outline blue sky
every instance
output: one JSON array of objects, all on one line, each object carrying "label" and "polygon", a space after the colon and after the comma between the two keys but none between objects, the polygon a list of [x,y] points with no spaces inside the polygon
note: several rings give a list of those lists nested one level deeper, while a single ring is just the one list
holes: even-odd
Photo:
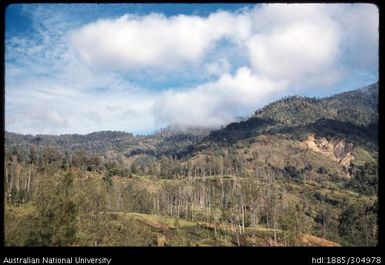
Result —
[{"label": "blue sky", "polygon": [[376,6],[367,4],[131,4],[15,4],[8,7],[6,11],[5,96],[5,128],[9,131],[30,134],[88,133],[103,130],[115,130],[131,132],[137,134],[147,134],[169,125],[184,127],[206,126],[215,127],[230,123],[240,116],[247,116],[266,104],[287,95],[299,95],[321,97],[361,87],[377,81],[378,77],[378,11]]}]

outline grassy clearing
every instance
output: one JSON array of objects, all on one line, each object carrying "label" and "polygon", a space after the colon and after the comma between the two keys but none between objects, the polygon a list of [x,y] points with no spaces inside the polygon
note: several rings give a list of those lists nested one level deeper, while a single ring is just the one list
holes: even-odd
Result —
[{"label": "grassy clearing", "polygon": [[[155,228],[156,226],[163,227],[169,229],[175,229],[176,227],[176,219],[175,217],[171,217],[156,215],[149,214],[133,213],[120,213],[124,216],[131,217],[133,217],[148,224],[153,225]],[[181,228],[186,227],[193,227],[197,225],[197,223],[195,222],[179,218],[178,220],[180,229]]]}]

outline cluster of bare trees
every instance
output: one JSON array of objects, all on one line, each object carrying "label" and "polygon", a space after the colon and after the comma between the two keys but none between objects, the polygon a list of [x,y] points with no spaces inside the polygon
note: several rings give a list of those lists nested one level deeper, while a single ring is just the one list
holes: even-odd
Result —
[{"label": "cluster of bare trees", "polygon": [[13,155],[9,160],[5,162],[4,176],[5,182],[5,189],[7,196],[7,201],[12,202],[18,202],[23,203],[29,200],[31,193],[31,184],[36,174],[35,166],[32,163],[24,164],[19,161],[18,160],[16,155]]},{"label": "cluster of bare trees", "polygon": [[[153,195],[153,212],[157,214],[173,216],[177,218],[181,218],[204,222],[211,224],[216,233],[219,228],[224,227],[240,235],[247,233],[252,234],[256,232],[261,225],[273,233],[274,240],[278,240],[278,234],[284,237],[287,236],[286,240],[289,241],[289,236],[291,241],[298,239],[299,235],[310,229],[306,214],[306,210],[303,206],[299,208],[295,206],[296,204],[295,198],[291,198],[282,182],[275,180],[274,176],[267,175],[263,178],[226,178],[219,176],[215,179],[205,180],[192,178],[177,182],[170,183],[165,185]],[[290,223],[285,219],[292,218],[296,220]],[[290,230],[290,234],[284,232]]]},{"label": "cluster of bare trees", "polygon": [[139,158],[133,161],[130,165],[131,174],[142,174],[154,176],[161,178],[173,179],[174,178],[209,177],[213,176],[232,175],[241,176],[244,172],[244,161],[235,153],[230,153],[224,152],[220,154],[215,153],[208,155],[197,155],[197,159],[184,161],[179,160],[172,156],[162,156],[156,160],[146,160]]},{"label": "cluster of bare trees", "polygon": [[[309,195],[290,192],[287,178],[278,177],[268,169],[256,165],[255,174],[247,175],[243,173],[243,162],[235,153],[229,152],[215,156],[201,155],[195,160],[183,162],[174,158],[162,157],[161,159],[142,164],[139,168],[150,167],[153,174],[147,177],[148,183],[156,183],[156,187],[149,189],[141,178],[123,178],[121,182],[116,178],[122,174],[123,162],[107,163],[95,155],[61,153],[52,148],[42,150],[38,155],[33,148],[24,156],[17,153],[7,153],[4,166],[6,201],[10,203],[24,203],[37,200],[39,194],[47,194],[53,191],[43,187],[50,184],[49,180],[55,176],[73,172],[75,181],[74,188],[82,192],[88,187],[82,198],[77,201],[80,223],[89,233],[97,235],[99,226],[103,219],[103,212],[134,212],[161,215],[191,220],[213,229],[215,234],[236,235],[238,244],[241,236],[257,234],[261,227],[272,235],[272,240],[294,245],[301,235],[315,229],[319,235],[328,238],[334,234],[339,234],[347,240],[361,240],[370,245],[376,243],[376,207],[372,207],[369,202],[362,205],[340,205],[338,201],[332,201],[320,194]],[[86,171],[98,171],[99,179],[88,180],[87,185],[81,183]],[[363,179],[369,175],[361,170],[361,178],[356,181]],[[311,203],[308,198],[314,198]]]}]

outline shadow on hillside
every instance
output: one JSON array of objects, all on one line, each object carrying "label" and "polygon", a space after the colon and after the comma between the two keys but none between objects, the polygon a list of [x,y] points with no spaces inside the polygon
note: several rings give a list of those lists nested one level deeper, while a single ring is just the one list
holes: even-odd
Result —
[{"label": "shadow on hillside", "polygon": [[298,126],[281,128],[275,128],[269,131],[270,134],[274,134],[281,133],[290,134],[299,139],[303,139],[305,137],[310,133],[315,133],[319,137],[324,137],[328,139],[335,137],[339,137],[344,138],[353,143],[366,145],[372,148],[378,149],[378,122],[372,123],[366,126],[359,126],[348,122],[344,122],[328,119],[320,119],[314,123],[302,126]]},{"label": "shadow on hillside", "polygon": [[347,122],[343,122],[330,119],[320,119],[313,123],[305,125],[295,126],[289,126],[271,119],[263,119],[254,117],[249,120],[230,124],[223,129],[211,132],[209,136],[205,137],[196,147],[190,146],[177,154],[178,158],[188,156],[208,148],[213,145],[224,146],[229,146],[243,140],[265,134],[273,135],[282,134],[288,135],[297,140],[303,140],[311,133],[315,133],[319,137],[324,137],[328,139],[335,137],[345,138],[346,140],[355,144],[364,145],[377,150],[378,148],[378,121],[367,126],[360,126]]}]

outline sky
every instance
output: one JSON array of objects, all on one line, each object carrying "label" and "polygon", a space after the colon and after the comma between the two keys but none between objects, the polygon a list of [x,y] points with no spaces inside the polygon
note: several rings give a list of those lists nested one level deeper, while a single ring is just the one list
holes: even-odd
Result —
[{"label": "sky", "polygon": [[319,98],[368,85],[378,80],[378,30],[379,16],[377,6],[370,4],[12,4],[6,8],[5,55],[5,130],[25,134],[60,134],[75,133],[82,134],[106,130],[130,132],[136,134],[149,134],[167,126],[188,127],[218,127],[232,122],[241,117],[248,117],[257,109],[284,96],[299,95]]}]

